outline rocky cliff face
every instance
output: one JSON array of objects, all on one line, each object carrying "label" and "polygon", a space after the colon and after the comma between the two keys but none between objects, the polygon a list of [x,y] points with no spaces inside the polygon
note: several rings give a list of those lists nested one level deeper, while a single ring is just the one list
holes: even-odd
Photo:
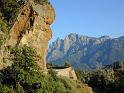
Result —
[{"label": "rocky cliff face", "polygon": [[107,65],[119,60],[124,60],[124,53],[123,55],[124,49],[124,37],[115,38],[111,38],[108,36],[103,36],[98,38],[94,37],[82,36],[73,33],[66,36],[64,40],[60,39],[58,39],[50,45],[47,56],[47,60],[48,62],[52,62],[59,65],[60,64],[65,64],[63,63],[67,61],[70,62],[75,68],[86,69],[94,68],[98,66],[100,66],[99,67]]},{"label": "rocky cliff face", "polygon": [[[50,26],[54,20],[55,16],[55,13],[53,7],[48,3],[37,3],[32,0],[27,0],[25,3],[24,7],[20,10],[20,12],[17,17],[15,22],[10,31],[9,38],[10,39],[7,39],[5,44],[4,44],[3,48],[0,54],[1,56],[1,62],[4,56],[6,58],[9,54],[8,50],[7,52],[3,51],[4,50],[8,49],[6,48],[15,47],[13,46],[21,47],[25,44],[35,49],[38,54],[39,55],[40,55],[41,60],[37,62],[41,69],[46,69],[46,55],[48,43],[52,36],[52,32],[50,28]],[[10,64],[9,61],[8,64]],[[2,65],[1,69],[3,67]]]}]

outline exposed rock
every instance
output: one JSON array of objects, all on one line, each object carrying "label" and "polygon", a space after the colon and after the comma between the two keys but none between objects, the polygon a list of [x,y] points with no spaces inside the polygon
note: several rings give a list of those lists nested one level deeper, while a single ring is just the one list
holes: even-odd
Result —
[{"label": "exposed rock", "polygon": [[[27,0],[25,3],[24,7],[21,10],[12,28],[11,29],[10,33],[9,38],[4,45],[4,47],[12,47],[17,46],[21,47],[25,44],[26,44],[31,47],[34,48],[40,57],[41,58],[40,61],[37,62],[41,69],[45,70],[46,68],[46,55],[47,51],[48,43],[52,36],[52,32],[50,28],[50,26],[54,20],[55,18],[55,13],[53,7],[48,3],[44,3],[42,4],[36,3],[32,0]],[[2,53],[4,54],[0,57],[5,56],[5,53]],[[9,55],[8,51],[6,55]]]},{"label": "exposed rock", "polygon": [[[47,61],[58,65],[63,64],[67,61],[71,63],[74,68],[79,69],[89,69],[96,68],[98,66],[104,66],[108,64],[113,63],[115,61],[122,60],[123,62],[124,58],[124,38],[123,36],[118,38],[112,38],[108,36],[104,36],[97,38],[99,37],[90,37],[82,35],[81,36],[77,34],[73,33],[71,33],[62,40],[63,39],[59,39],[59,43],[60,42],[62,43],[55,44],[56,41],[51,44],[49,48],[49,50],[47,56]],[[57,41],[58,43],[58,40]]]},{"label": "exposed rock", "polygon": [[73,80],[77,80],[77,77],[73,68],[71,67],[63,69],[54,69],[57,73],[58,76],[61,76],[69,78]]},{"label": "exposed rock", "polygon": [[69,38],[70,37],[66,37],[64,41],[64,47],[63,45],[64,51],[65,55],[66,54],[70,47]]},{"label": "exposed rock", "polygon": [[48,4],[41,5],[37,4],[38,5],[33,5],[33,12],[34,10],[37,14],[37,15],[34,19],[34,23],[32,28],[28,31],[29,32],[25,34],[22,39],[21,42],[22,46],[24,44],[26,44],[36,49],[37,53],[41,56],[41,59],[39,63],[38,61],[39,66],[44,69],[46,69],[46,55],[47,51],[48,43],[52,36],[52,32],[50,28],[50,25],[53,21],[55,16],[52,6]]}]

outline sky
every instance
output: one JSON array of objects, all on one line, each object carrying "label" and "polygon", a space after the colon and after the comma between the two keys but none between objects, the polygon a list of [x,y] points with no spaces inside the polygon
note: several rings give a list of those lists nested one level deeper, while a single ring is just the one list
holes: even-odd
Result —
[{"label": "sky", "polygon": [[99,37],[104,35],[108,35],[112,37],[115,37],[124,36],[124,0],[50,0],[54,8],[56,13],[56,17],[55,20],[51,26],[51,28],[53,32],[53,36],[51,42],[55,40],[55,39],[59,37],[63,39],[66,36],[71,33],[76,33],[81,35],[85,35],[95,37]]}]

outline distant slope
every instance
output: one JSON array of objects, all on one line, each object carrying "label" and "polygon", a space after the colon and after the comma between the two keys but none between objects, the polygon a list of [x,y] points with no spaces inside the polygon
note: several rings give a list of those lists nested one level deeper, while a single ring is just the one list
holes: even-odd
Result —
[{"label": "distant slope", "polygon": [[81,36],[77,34],[73,33],[72,33],[67,36],[66,36],[64,40],[63,40],[59,38],[49,46],[47,57],[47,62],[52,62],[56,64],[63,64],[67,61],[71,63],[75,68],[84,69],[94,68],[98,66],[104,66],[108,64],[110,64],[116,61],[119,61],[124,60],[124,36],[117,38],[112,38],[108,36],[103,36],[98,38],[85,36]]}]

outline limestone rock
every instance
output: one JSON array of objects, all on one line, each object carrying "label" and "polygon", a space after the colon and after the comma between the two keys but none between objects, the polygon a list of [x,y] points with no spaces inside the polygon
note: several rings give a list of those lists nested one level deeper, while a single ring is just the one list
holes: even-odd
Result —
[{"label": "limestone rock", "polygon": [[35,4],[31,7],[33,7],[33,11],[36,12],[37,15],[36,15],[34,19],[34,23],[32,27],[22,38],[21,43],[20,41],[20,45],[26,44],[36,49],[37,53],[39,54],[41,58],[40,62],[38,62],[38,64],[41,68],[46,69],[46,56],[48,43],[52,36],[52,32],[50,28],[50,25],[53,21],[55,16],[52,6],[48,4],[41,5],[39,4],[35,5]]},{"label": "limestone rock", "polygon": [[77,80],[77,77],[75,72],[73,68],[71,67],[63,69],[54,69],[57,73],[58,76],[61,76],[69,78],[73,80]]},{"label": "limestone rock", "polygon": [[6,47],[15,47],[13,46],[21,47],[25,44],[35,49],[39,56],[42,59],[37,62],[41,69],[45,70],[46,68],[46,55],[48,43],[52,36],[52,32],[50,28],[50,26],[54,20],[55,18],[55,13],[53,7],[48,3],[44,3],[42,4],[36,3],[32,0],[27,0],[25,3],[24,7],[21,9],[19,14],[12,28],[11,27],[9,38],[4,45]]}]

